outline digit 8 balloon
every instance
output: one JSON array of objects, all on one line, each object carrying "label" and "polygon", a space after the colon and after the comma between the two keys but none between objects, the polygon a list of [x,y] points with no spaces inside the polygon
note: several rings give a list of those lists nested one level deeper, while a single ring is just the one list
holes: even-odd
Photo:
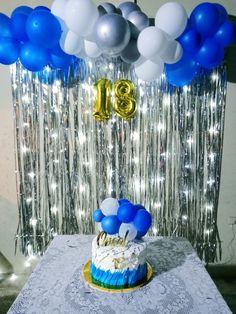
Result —
[{"label": "digit 8 balloon", "polygon": [[118,116],[125,119],[129,119],[133,117],[135,114],[137,110],[137,106],[135,98],[135,88],[133,83],[129,80],[120,80],[116,82],[114,87],[115,93],[114,111],[116,112]]}]

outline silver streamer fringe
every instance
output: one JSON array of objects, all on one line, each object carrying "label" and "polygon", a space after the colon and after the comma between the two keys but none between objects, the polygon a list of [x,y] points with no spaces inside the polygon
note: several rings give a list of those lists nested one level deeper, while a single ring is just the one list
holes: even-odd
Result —
[{"label": "silver streamer fringe", "polygon": [[[152,235],[181,236],[188,238],[196,249],[200,257],[207,262],[214,262],[222,255],[217,225],[217,214],[223,141],[226,89],[226,73],[223,67],[206,74],[202,73],[191,85],[183,88],[173,88],[167,82],[164,75],[158,81],[147,83],[138,80],[134,73],[133,68],[117,59],[109,59],[103,58],[75,63],[70,69],[69,78],[64,77],[60,71],[46,69],[45,71],[35,74],[23,69],[20,63],[11,66],[11,72],[16,141],[16,166],[19,213],[19,225],[16,237],[16,247],[19,242],[23,254],[42,254],[53,237],[58,234],[91,233],[95,231],[91,215],[105,197],[127,198],[134,202],[143,204],[151,213],[153,218]],[[96,121],[93,116],[93,110],[95,95],[94,83],[100,78],[108,78],[114,83],[120,79],[130,79],[135,85],[138,110],[134,118],[127,121],[112,113],[111,119],[105,122]]]}]

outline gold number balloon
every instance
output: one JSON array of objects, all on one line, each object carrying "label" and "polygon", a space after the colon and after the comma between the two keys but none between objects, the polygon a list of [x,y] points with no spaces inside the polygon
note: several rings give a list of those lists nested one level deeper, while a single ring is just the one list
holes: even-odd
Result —
[{"label": "gold number balloon", "polygon": [[116,82],[114,87],[115,91],[115,96],[114,110],[117,114],[119,116],[122,118],[127,119],[131,118],[135,115],[137,108],[137,106],[135,98],[135,88],[133,83],[129,80],[120,80]]},{"label": "gold number balloon", "polygon": [[107,79],[103,78],[96,82],[94,86],[95,86],[97,92],[96,94],[96,98],[95,102],[93,115],[96,119],[100,121],[104,121],[110,118],[111,95],[112,86],[110,81]]}]

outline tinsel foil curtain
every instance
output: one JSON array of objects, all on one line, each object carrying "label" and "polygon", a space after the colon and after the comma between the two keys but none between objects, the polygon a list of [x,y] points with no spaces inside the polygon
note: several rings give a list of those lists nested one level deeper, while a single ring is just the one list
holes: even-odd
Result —
[{"label": "tinsel foil curtain", "polygon": [[[26,71],[19,62],[11,67],[11,72],[16,140],[16,166],[19,213],[19,225],[16,237],[23,253],[30,254],[43,253],[51,239],[57,234],[90,233],[95,232],[91,217],[93,210],[99,207],[99,203],[106,197],[128,198],[134,202],[143,204],[151,213],[153,218],[152,235],[184,236],[190,240],[201,258],[207,262],[212,262],[218,259],[221,253],[219,236],[217,226],[217,213],[220,179],[225,111],[226,81],[225,68],[220,68],[208,73],[203,73],[189,86],[182,88],[173,88],[167,83],[164,74],[160,80],[149,83],[139,81],[134,73],[133,68],[117,59],[102,58],[76,63],[71,67],[68,81],[59,71],[49,70],[36,74]],[[101,78],[109,78],[113,84],[120,79],[130,79],[136,87],[137,112],[135,117],[129,120],[120,119],[114,112],[108,121],[96,121],[93,116],[95,94],[94,83]]]}]

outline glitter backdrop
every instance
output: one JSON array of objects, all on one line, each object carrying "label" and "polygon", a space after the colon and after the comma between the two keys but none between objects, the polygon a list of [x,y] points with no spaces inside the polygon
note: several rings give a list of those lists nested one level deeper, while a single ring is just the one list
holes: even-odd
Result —
[{"label": "glitter backdrop", "polygon": [[[16,246],[20,244],[21,251],[25,254],[43,253],[52,238],[57,234],[90,233],[95,232],[91,212],[99,206],[100,201],[107,197],[127,198],[134,202],[143,204],[151,212],[153,219],[152,235],[164,235],[183,236],[189,239],[202,259],[211,263],[221,256],[220,241],[217,228],[217,213],[223,141],[226,85],[226,76],[224,68],[201,74],[192,85],[181,88],[174,88],[167,83],[164,74],[160,80],[148,83],[138,80],[134,73],[133,68],[117,59],[107,59],[103,57],[99,59],[76,63],[71,67],[68,80],[59,71],[49,70],[35,74],[27,71],[18,63],[11,67],[11,72],[14,112],[16,147],[16,167],[19,214],[19,225],[16,237]],[[93,116],[95,93],[94,83],[101,78],[108,78],[113,84],[120,79],[130,79],[136,87],[137,112],[133,119],[124,120],[112,112],[110,120],[104,121],[96,121]]]}]

